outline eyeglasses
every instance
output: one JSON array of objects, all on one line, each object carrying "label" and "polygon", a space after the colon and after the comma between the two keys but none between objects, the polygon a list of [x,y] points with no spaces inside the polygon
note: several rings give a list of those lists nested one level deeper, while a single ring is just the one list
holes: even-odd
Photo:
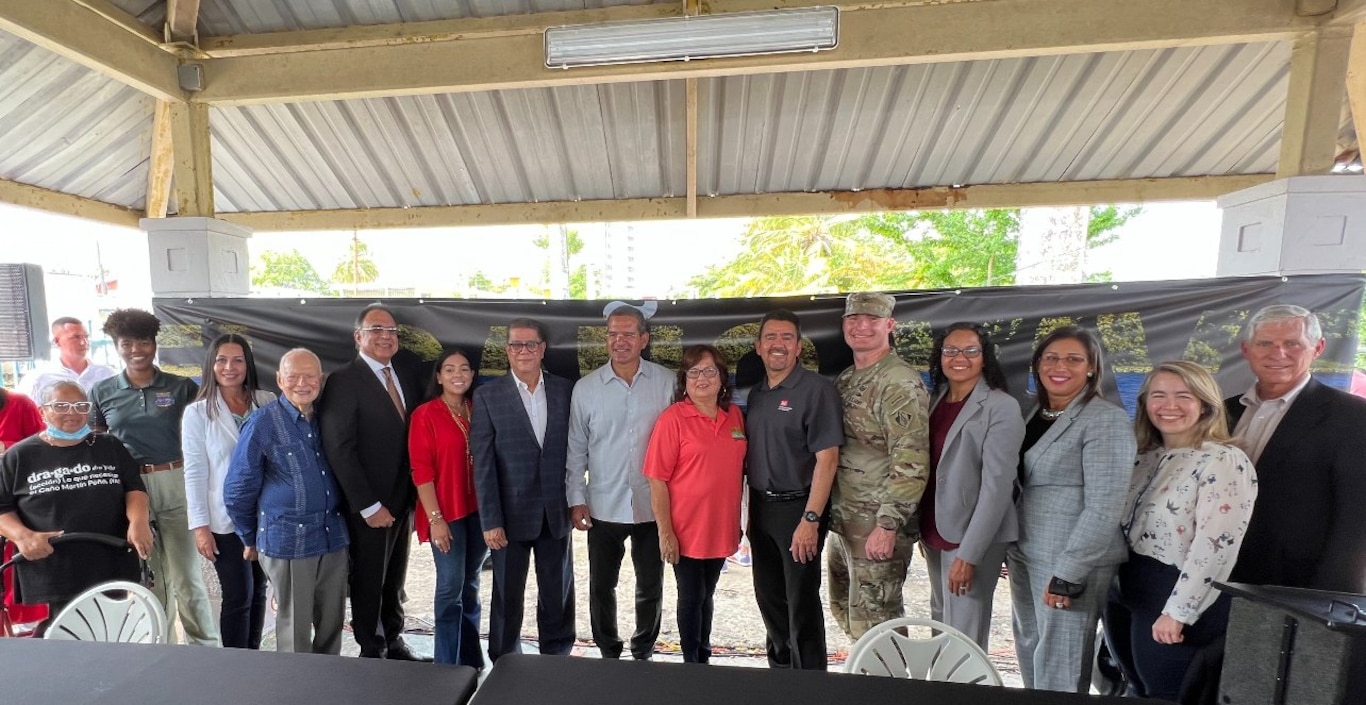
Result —
[{"label": "eyeglasses", "polygon": [[1079,355],[1071,355],[1063,356],[1052,353],[1044,354],[1040,359],[1041,366],[1055,366],[1062,365],[1071,368],[1084,366],[1089,363],[1086,357]]},{"label": "eyeglasses", "polygon": [[373,326],[358,329],[360,332],[375,335],[387,334],[390,335],[396,335],[399,331],[399,327]]},{"label": "eyeglasses", "polygon": [[717,377],[719,373],[718,369],[714,367],[708,367],[704,368],[695,368],[687,370],[685,374],[687,378],[692,379],[704,378],[709,379]]},{"label": "eyeglasses", "polygon": [[608,332],[606,336],[608,340],[619,340],[634,341],[640,337],[640,333],[636,332]]},{"label": "eyeglasses", "polygon": [[90,412],[94,405],[88,401],[80,402],[50,402],[44,405],[56,413],[73,413],[85,414]]},{"label": "eyeglasses", "polygon": [[286,374],[283,377],[286,384],[291,386],[303,383],[306,384],[313,384],[318,382],[321,378],[321,374]]},{"label": "eyeglasses", "polygon": [[544,341],[535,340],[537,341],[510,341],[506,343],[507,350],[514,352],[526,352],[528,353],[536,351],[541,346]]},{"label": "eyeglasses", "polygon": [[944,347],[942,350],[942,357],[946,359],[951,359],[961,354],[965,357],[971,359],[979,357],[982,353],[982,349],[978,347],[957,348],[955,347]]}]

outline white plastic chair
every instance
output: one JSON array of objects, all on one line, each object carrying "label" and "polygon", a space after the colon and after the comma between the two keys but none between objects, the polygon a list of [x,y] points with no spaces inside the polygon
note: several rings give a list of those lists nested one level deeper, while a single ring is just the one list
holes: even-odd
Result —
[{"label": "white plastic chair", "polygon": [[52,639],[130,643],[166,643],[167,618],[163,607],[151,591],[141,585],[124,581],[113,581],[93,587],[80,594],[61,611],[48,627],[45,638]]},{"label": "white plastic chair", "polygon": [[[851,648],[843,671],[855,674],[1001,686],[1003,681],[992,665],[985,651],[962,632],[935,620],[915,618],[899,618],[882,623],[869,630]],[[916,627],[932,629],[937,634],[922,638],[904,635],[896,630]]]}]

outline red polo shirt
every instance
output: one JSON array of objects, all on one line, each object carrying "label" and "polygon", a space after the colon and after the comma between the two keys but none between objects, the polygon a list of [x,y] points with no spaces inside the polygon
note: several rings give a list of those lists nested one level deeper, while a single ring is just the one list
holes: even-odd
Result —
[{"label": "red polo shirt", "polygon": [[713,420],[700,413],[690,401],[685,400],[669,406],[656,421],[647,451],[644,467],[645,477],[665,482],[668,487],[673,528],[678,540],[680,556],[697,559],[725,558],[733,554],[739,546],[740,514],[744,460],[747,447],[743,418],[738,407],[732,405]]}]

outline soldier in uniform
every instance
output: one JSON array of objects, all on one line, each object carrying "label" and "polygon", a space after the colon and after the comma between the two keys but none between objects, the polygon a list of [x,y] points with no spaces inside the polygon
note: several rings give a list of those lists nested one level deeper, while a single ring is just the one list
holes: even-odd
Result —
[{"label": "soldier in uniform", "polygon": [[877,624],[904,615],[903,587],[914,544],[919,539],[918,506],[929,472],[928,407],[930,397],[918,372],[891,351],[890,335],[895,324],[892,313],[896,301],[889,294],[856,292],[848,297],[842,325],[845,340],[854,353],[854,365],[840,374],[836,382],[844,410],[843,424],[845,436],[833,490],[831,518],[832,545],[828,555],[831,613],[850,638],[855,640]]}]

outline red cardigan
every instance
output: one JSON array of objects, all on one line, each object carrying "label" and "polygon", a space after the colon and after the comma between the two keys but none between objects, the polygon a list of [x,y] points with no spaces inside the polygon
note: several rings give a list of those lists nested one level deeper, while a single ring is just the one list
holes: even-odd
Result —
[{"label": "red cardigan", "polygon": [[[409,450],[414,486],[434,482],[440,511],[447,521],[454,521],[477,511],[472,467],[469,459],[468,428],[459,426],[442,399],[438,397],[419,406],[412,414],[409,433]],[[419,500],[414,524],[420,541],[425,543],[431,539],[427,510]],[[468,424],[463,418],[460,424]]]}]

